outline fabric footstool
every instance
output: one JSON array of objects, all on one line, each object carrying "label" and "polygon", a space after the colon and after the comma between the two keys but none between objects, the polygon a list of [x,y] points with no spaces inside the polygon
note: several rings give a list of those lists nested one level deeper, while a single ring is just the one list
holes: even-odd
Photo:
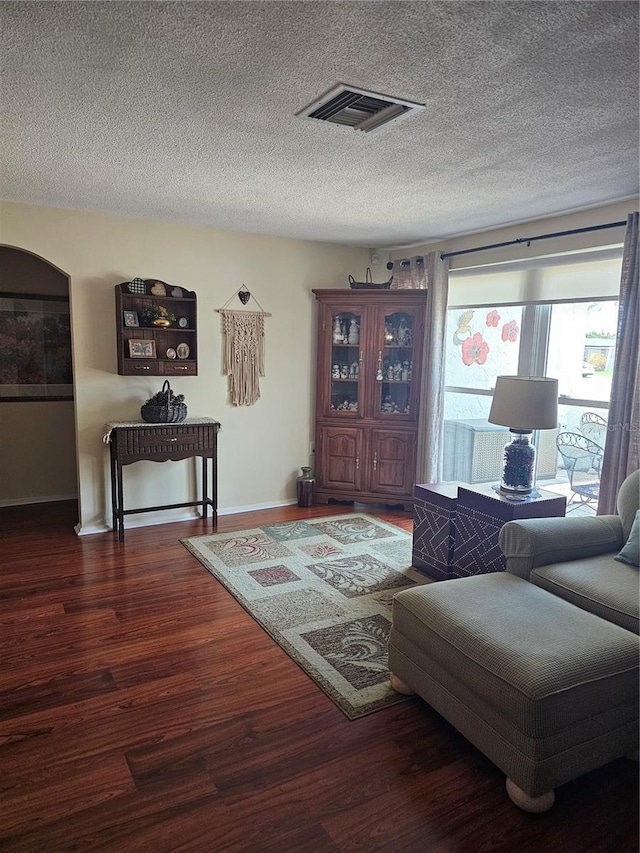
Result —
[{"label": "fabric footstool", "polygon": [[639,636],[581,609],[516,576],[501,572],[440,582],[399,592],[394,598],[389,657],[392,685],[401,692],[416,692],[507,775],[507,791],[516,804],[530,811],[545,811],[553,802],[553,788],[638,749],[638,682]]}]

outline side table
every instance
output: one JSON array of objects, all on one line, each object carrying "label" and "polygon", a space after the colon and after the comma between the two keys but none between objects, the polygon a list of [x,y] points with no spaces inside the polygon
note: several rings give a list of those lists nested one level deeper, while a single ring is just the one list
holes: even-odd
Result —
[{"label": "side table", "polygon": [[[110,447],[110,457],[113,528],[118,534],[119,541],[124,541],[124,515],[193,506],[201,506],[203,519],[207,517],[207,508],[211,506],[214,525],[217,520],[217,439],[220,423],[209,418],[189,418],[177,424],[122,423],[118,422],[107,424],[104,440]],[[202,497],[192,501],[128,509],[124,509],[124,497],[122,467],[138,461],[147,460],[160,462],[185,460],[193,457],[202,457]],[[209,497],[208,472],[208,459],[212,459],[212,495]]]},{"label": "side table", "polygon": [[505,570],[505,561],[498,543],[500,531],[504,524],[512,520],[539,517],[557,517],[565,515],[566,498],[553,492],[541,490],[531,496],[514,500],[503,495],[489,485],[445,484],[416,485],[414,495],[414,524],[412,562],[413,566],[433,578],[439,580]]}]

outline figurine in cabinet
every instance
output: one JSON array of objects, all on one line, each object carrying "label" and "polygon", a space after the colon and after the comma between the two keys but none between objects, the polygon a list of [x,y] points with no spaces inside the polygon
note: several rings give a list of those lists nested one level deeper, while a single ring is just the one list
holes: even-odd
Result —
[{"label": "figurine in cabinet", "polygon": [[356,320],[352,319],[350,322],[348,336],[348,344],[353,345],[357,345],[359,342],[359,328]]},{"label": "figurine in cabinet", "polygon": [[397,340],[399,345],[406,346],[410,346],[412,342],[412,333],[410,328],[406,324],[404,320],[401,320],[398,328],[397,335]]},{"label": "figurine in cabinet", "polygon": [[333,344],[343,344],[343,334],[341,322],[339,317],[336,317],[334,321],[333,332]]}]

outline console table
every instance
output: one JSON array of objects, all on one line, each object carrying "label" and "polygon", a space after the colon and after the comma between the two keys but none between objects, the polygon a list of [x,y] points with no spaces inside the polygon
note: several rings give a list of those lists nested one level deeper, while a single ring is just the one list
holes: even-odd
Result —
[{"label": "console table", "polygon": [[[217,439],[220,423],[208,418],[188,418],[177,424],[151,424],[143,422],[115,422],[107,424],[104,441],[110,445],[110,457],[113,530],[118,533],[119,541],[124,541],[124,515],[201,505],[203,518],[207,518],[208,506],[212,508],[213,525],[217,523]],[[185,460],[193,457],[202,457],[202,498],[192,501],[128,509],[124,509],[123,477],[122,472],[123,466],[144,460],[160,462]],[[212,459],[212,495],[209,497],[208,472],[208,459]]]},{"label": "console table", "polygon": [[434,579],[447,579],[505,570],[505,561],[499,546],[499,535],[502,527],[507,521],[538,517],[556,517],[565,515],[566,498],[555,493],[541,490],[533,495],[515,500],[508,498],[489,486],[449,483],[425,485],[416,485],[414,493],[414,520],[412,565]]}]

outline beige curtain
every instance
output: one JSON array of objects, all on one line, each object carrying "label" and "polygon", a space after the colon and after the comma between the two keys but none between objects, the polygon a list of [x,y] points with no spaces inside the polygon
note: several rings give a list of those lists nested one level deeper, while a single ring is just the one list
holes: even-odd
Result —
[{"label": "beige curtain", "polygon": [[[426,257],[421,255],[405,259],[399,259],[393,262],[392,268],[393,278],[391,285],[391,289],[423,289],[427,288],[426,266]],[[388,269],[392,265],[387,265]]]},{"label": "beige curtain", "polygon": [[421,484],[438,482],[442,476],[442,461],[446,314],[448,298],[448,281],[449,259],[441,260],[439,253],[433,252],[425,255],[395,261],[393,265],[393,278],[392,288],[427,288],[428,292],[425,322],[425,334],[422,357],[423,364],[420,393],[420,413],[418,434],[415,483]]},{"label": "beige curtain", "polygon": [[424,257],[428,295],[426,314],[426,329],[423,351],[423,366],[420,391],[421,403],[417,448],[416,483],[432,483],[440,481],[442,477],[442,461],[445,361],[445,336],[448,287],[449,258],[442,260],[439,253],[433,252]]},{"label": "beige curtain", "polygon": [[638,238],[639,212],[628,215],[622,265],[616,345],[607,431],[601,475],[598,514],[611,514],[616,512],[616,499],[619,488],[626,476],[640,467],[640,389],[639,333],[640,327]]}]

